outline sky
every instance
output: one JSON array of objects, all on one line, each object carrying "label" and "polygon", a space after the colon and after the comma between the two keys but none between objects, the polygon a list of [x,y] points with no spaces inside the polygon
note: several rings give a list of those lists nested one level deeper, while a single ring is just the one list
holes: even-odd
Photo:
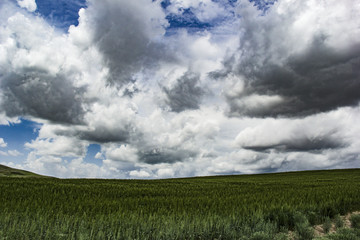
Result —
[{"label": "sky", "polygon": [[279,172],[320,169],[360,168],[360,2],[356,0],[184,0],[2,0],[0,4],[0,164],[62,178],[137,178],[144,179]]}]

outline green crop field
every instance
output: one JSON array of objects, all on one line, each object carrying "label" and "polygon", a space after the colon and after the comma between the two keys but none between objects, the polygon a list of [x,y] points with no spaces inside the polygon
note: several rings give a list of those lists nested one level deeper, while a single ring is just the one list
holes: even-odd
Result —
[{"label": "green crop field", "polygon": [[349,212],[360,210],[360,169],[342,170],[314,171],[253,175],[204,177],[183,179],[151,180],[124,180],[29,178],[0,177],[0,239],[205,239],[287,239],[289,230],[297,233],[298,239],[311,239],[305,235],[310,225],[321,224],[328,218],[333,219],[339,214],[343,215]]}]

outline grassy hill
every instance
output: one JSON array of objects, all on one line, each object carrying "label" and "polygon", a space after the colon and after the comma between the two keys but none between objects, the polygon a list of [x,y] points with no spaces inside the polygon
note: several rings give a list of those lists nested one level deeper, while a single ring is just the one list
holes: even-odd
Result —
[{"label": "grassy hill", "polygon": [[27,171],[13,168],[2,165],[0,165],[0,177],[15,177],[20,178],[37,177],[46,177],[44,176]]},{"label": "grassy hill", "polygon": [[[341,215],[360,210],[360,169],[343,170],[314,171],[268,174],[231,176],[204,177],[180,179],[148,180],[65,179],[47,178],[29,178],[7,177],[0,178],[0,239],[190,239],[244,239],[279,240],[292,239],[287,233],[292,232],[297,239],[313,239],[313,226],[324,223],[328,219],[334,221]],[[349,232],[345,229],[343,234],[354,235],[354,238],[326,238],[329,239],[360,239],[360,232]]]}]

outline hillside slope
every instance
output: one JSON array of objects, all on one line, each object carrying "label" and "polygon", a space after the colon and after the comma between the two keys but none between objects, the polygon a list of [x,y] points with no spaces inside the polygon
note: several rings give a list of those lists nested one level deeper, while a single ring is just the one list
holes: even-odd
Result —
[{"label": "hillside slope", "polygon": [[37,174],[27,171],[13,168],[5,166],[0,164],[0,177],[23,177],[21,178],[28,177],[47,177],[42,175]]}]

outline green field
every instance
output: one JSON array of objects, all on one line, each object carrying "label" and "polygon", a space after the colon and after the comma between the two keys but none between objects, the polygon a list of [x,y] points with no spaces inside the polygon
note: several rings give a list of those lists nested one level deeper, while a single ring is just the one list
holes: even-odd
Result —
[{"label": "green field", "polygon": [[301,236],[301,230],[308,231],[310,225],[321,224],[328,217],[332,219],[339,214],[343,214],[360,209],[360,169],[345,170],[312,171],[254,175],[205,177],[182,179],[154,180],[106,180],[38,178],[20,178],[0,177],[0,239],[287,239],[288,231],[294,231],[300,239],[306,239],[306,233]]},{"label": "green field", "polygon": [[0,177],[19,177],[23,178],[32,177],[44,177],[46,176],[39,175],[31,172],[18,169],[11,168],[3,165],[0,165]]}]

